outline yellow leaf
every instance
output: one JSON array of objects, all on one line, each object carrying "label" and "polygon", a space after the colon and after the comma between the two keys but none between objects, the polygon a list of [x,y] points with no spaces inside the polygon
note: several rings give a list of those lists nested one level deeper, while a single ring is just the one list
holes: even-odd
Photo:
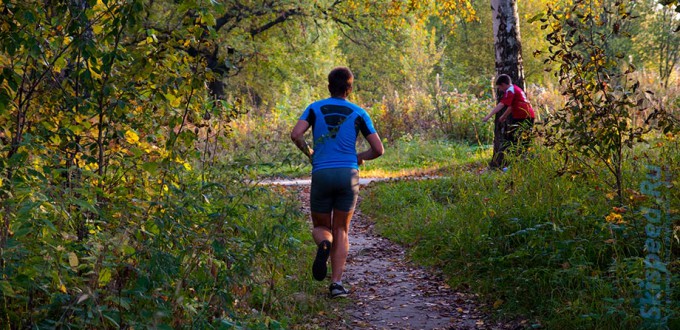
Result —
[{"label": "yellow leaf", "polygon": [[70,266],[74,268],[78,266],[79,265],[79,261],[77,256],[74,252],[70,252],[68,256],[68,258]]},{"label": "yellow leaf", "polygon": [[103,29],[101,25],[95,24],[92,27],[92,28],[96,35],[97,34],[101,34],[101,33]]},{"label": "yellow leaf", "polygon": [[89,163],[84,166],[85,171],[86,170],[91,171],[96,171],[98,168],[98,163]]},{"label": "yellow leaf", "polygon": [[504,302],[502,299],[498,299],[494,302],[493,307],[493,308],[497,308],[496,309],[500,307]]},{"label": "yellow leaf", "polygon": [[62,293],[66,293],[67,291],[67,290],[64,284],[62,284],[64,283],[60,284],[59,289]]},{"label": "yellow leaf", "polygon": [[98,73],[93,69],[96,67],[98,67],[99,63],[95,60],[91,61],[90,62],[89,71],[91,75],[94,79],[101,79],[102,77],[100,73]]},{"label": "yellow leaf", "polygon": [[606,222],[620,224],[624,224],[627,222],[623,219],[622,215],[614,212],[611,212],[610,214],[605,217]]},{"label": "yellow leaf", "polygon": [[125,132],[125,138],[128,143],[133,144],[137,143],[139,141],[139,137],[136,132],[132,131],[133,130],[129,130]]},{"label": "yellow leaf", "polygon": [[106,268],[104,269],[103,269],[99,272],[98,281],[99,286],[103,286],[102,287],[106,285],[110,282],[111,278],[111,273],[110,269]]}]

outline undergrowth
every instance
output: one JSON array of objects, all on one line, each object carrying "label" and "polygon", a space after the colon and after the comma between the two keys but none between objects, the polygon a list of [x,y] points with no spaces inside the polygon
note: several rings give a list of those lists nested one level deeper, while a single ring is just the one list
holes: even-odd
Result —
[{"label": "undergrowth", "polygon": [[[612,189],[596,175],[557,175],[562,161],[553,153],[541,148],[525,159],[517,160],[507,173],[497,171],[478,174],[467,171],[454,171],[447,179],[382,183],[372,186],[362,204],[362,210],[373,218],[380,233],[408,247],[412,258],[419,263],[443,270],[454,286],[469,286],[489,299],[499,316],[521,315],[535,319],[547,329],[633,329],[642,325],[637,304],[640,281],[644,278],[645,228],[642,206],[650,206],[650,200],[641,195],[639,188],[646,175],[645,164],[663,164],[674,177],[670,187],[662,193],[670,202],[674,228],[671,246],[664,246],[665,251],[671,251],[669,268],[673,276],[673,283],[678,283],[679,257],[678,230],[680,226],[677,216],[680,197],[677,174],[680,155],[677,141],[660,142],[661,147],[635,151],[626,164],[626,206],[618,205]],[[680,288],[674,285],[672,297],[670,328],[680,327]]]},{"label": "undergrowth", "polygon": [[[11,234],[2,251],[0,321],[1,329],[40,328],[81,329],[144,328],[170,329],[175,328],[220,329],[247,327],[251,329],[274,329],[304,322],[305,317],[326,309],[321,289],[303,269],[308,269],[313,250],[306,218],[299,210],[298,202],[284,190],[246,184],[236,175],[218,174],[213,182],[201,182],[196,172],[188,171],[181,175],[183,184],[166,186],[159,199],[145,197],[142,189],[132,189],[135,182],[143,182],[131,174],[123,178],[125,185],[105,195],[109,199],[106,208],[92,202],[86,188],[77,196],[69,195],[62,186],[47,184],[48,178],[15,182],[16,193],[9,202],[16,206],[15,219],[10,226]],[[88,211],[81,214],[73,214],[71,205],[79,205]],[[71,217],[85,219],[81,226],[73,226]]]}]

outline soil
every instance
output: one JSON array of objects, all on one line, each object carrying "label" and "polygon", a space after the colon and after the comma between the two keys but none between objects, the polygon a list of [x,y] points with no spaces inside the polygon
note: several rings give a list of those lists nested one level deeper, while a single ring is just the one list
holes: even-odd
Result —
[{"label": "soil", "polygon": [[[334,310],[314,318],[313,323],[325,329],[524,329],[528,323],[523,320],[515,320],[508,322],[494,321],[486,311],[490,307],[481,302],[476,294],[463,290],[455,290],[448,286],[442,277],[431,270],[416,265],[410,261],[404,248],[377,234],[374,230],[372,221],[361,211],[361,198],[350,225],[350,250],[342,281],[351,294],[346,298],[339,298],[329,301]],[[302,185],[294,188],[298,190],[305,214],[309,214],[309,185]]]}]

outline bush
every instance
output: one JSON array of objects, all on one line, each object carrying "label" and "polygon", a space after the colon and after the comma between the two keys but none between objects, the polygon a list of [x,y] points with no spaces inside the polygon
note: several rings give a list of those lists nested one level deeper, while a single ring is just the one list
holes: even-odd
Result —
[{"label": "bush", "polygon": [[[309,236],[307,225],[299,211],[299,205],[283,191],[276,192],[243,183],[238,176],[222,176],[214,183],[203,183],[193,171],[182,174],[180,184],[168,183],[156,199],[154,189],[141,184],[145,175],[126,175],[112,193],[104,194],[108,199],[106,206],[96,203],[86,191],[100,188],[85,186],[77,198],[58,186],[34,179],[14,184],[15,194],[8,203],[16,211],[10,227],[11,234],[2,252],[2,268],[0,317],[7,328],[57,328],[66,326],[76,328],[136,328],[150,326],[161,328],[191,327],[196,328],[222,328],[234,325],[273,327],[300,319],[300,309],[313,314],[318,305],[313,299],[298,301],[290,297],[292,292],[306,295],[311,289],[308,278],[299,275],[299,266],[308,262],[298,257],[312,253],[302,241]],[[88,211],[76,213],[76,205]],[[237,169],[229,167],[230,173],[238,173]]]}]

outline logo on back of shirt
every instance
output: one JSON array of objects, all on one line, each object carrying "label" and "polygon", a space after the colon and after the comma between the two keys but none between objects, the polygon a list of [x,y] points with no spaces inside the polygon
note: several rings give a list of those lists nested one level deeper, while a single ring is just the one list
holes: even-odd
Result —
[{"label": "logo on back of shirt", "polygon": [[338,105],[325,105],[320,108],[322,114],[324,118],[324,121],[327,126],[330,138],[335,138],[341,126],[345,121],[353,112],[353,110],[347,107]]}]

